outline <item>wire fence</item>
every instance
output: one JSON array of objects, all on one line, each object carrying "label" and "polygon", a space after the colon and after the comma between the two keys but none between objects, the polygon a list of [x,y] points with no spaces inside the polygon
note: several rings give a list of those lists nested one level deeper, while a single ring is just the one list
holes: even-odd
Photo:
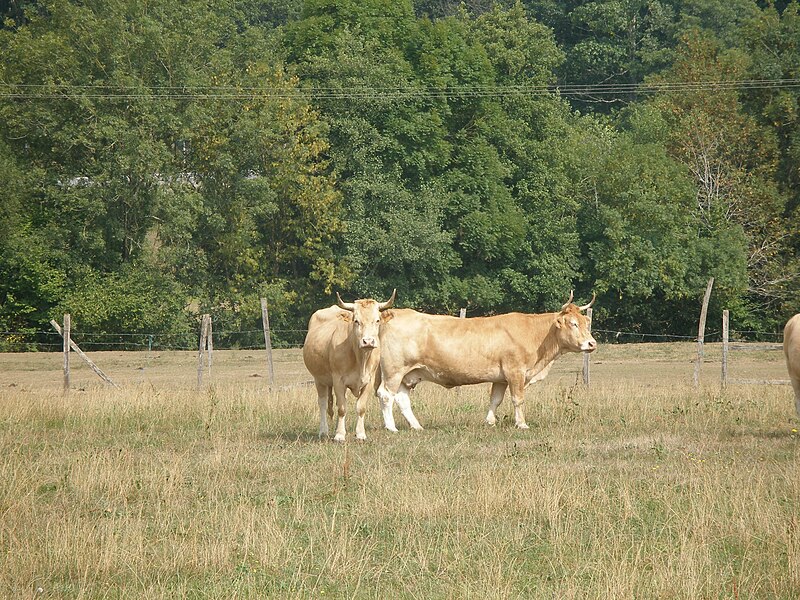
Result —
[{"label": "wire fence", "polygon": [[[592,333],[599,343],[609,343],[682,342],[697,340],[697,334],[691,335],[663,334],[645,332],[613,330],[592,329]],[[739,330],[730,332],[729,340],[733,342],[766,342],[781,343],[783,339],[783,333],[752,330]],[[722,342],[722,330],[706,331],[704,335],[704,343]]]},{"label": "wire fence", "polygon": [[[85,332],[73,330],[70,338],[85,351],[148,351],[197,350],[199,345],[199,334],[160,332],[107,333]],[[60,352],[63,347],[61,335],[55,331],[28,330],[30,331],[0,331],[0,351],[9,352]],[[214,348],[221,349],[257,350],[265,348],[264,333],[262,329],[235,331],[213,331],[212,335]],[[294,329],[272,329],[271,334],[272,347],[278,349],[301,348],[307,331]]]},{"label": "wire fence", "polygon": [[[126,332],[112,333],[79,331],[72,331],[71,338],[85,351],[141,351],[198,350],[199,333],[141,332]],[[29,330],[25,331],[0,331],[0,351],[9,352],[61,352],[63,345],[61,337],[56,331]],[[611,344],[640,343],[683,342],[697,340],[697,335],[683,335],[619,330],[593,329],[593,334],[599,343]],[[250,330],[212,331],[214,349],[256,350],[265,348],[263,328]],[[306,329],[270,329],[272,348],[283,349],[301,348],[306,334]],[[783,339],[783,333],[752,330],[738,330],[730,332],[730,341],[735,342],[751,342],[755,341],[781,343]],[[705,343],[722,342],[722,330],[705,332]]]}]

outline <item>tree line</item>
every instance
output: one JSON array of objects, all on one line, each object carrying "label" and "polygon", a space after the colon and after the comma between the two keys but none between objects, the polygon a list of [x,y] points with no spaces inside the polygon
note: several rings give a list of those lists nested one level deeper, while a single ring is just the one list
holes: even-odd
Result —
[{"label": "tree line", "polygon": [[595,316],[606,329],[684,334],[692,330],[707,280],[716,278],[709,318],[728,308],[738,329],[776,331],[800,305],[800,8],[797,2],[738,0],[467,0],[221,0],[217,2],[150,0],[14,0],[0,6],[0,330],[22,332],[46,328],[49,319],[67,311],[85,332],[140,332],[195,336],[197,315],[209,311],[224,330],[247,329],[260,322],[260,297],[269,299],[271,318],[286,328],[304,328],[311,312],[341,296],[385,298],[397,287],[398,305],[451,314],[466,306],[469,315],[555,310],[573,288],[582,300],[597,294]]}]

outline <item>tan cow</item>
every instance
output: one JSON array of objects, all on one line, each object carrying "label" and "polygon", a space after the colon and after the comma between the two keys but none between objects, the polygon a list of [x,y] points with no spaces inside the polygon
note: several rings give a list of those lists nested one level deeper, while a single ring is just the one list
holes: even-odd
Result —
[{"label": "tan cow", "polygon": [[496,422],[495,413],[508,387],[514,406],[516,427],[527,429],[523,408],[524,391],[527,386],[545,378],[555,360],[564,352],[593,352],[597,345],[589,330],[588,318],[580,313],[591,306],[594,300],[585,306],[575,306],[571,297],[559,312],[540,314],[513,313],[494,316],[463,319],[450,316],[429,315],[406,309],[391,310],[380,330],[382,383],[379,390],[386,429],[396,431],[392,410],[393,401],[397,403],[406,419],[412,424],[419,423],[411,410],[408,392],[421,381],[429,381],[448,387],[488,382],[492,383],[490,406],[485,420],[493,426]]},{"label": "tan cow", "polygon": [[787,323],[784,329],[784,351],[786,358],[787,366],[791,382],[794,390],[795,398],[795,406],[797,414],[800,418],[800,314],[796,314]]},{"label": "tan cow", "polygon": [[338,305],[316,311],[310,318],[307,334],[303,348],[303,357],[305,365],[314,378],[320,412],[319,437],[328,437],[328,417],[333,418],[333,392],[337,398],[338,420],[334,441],[344,442],[345,438],[346,390],[350,390],[357,399],[356,407],[357,413],[356,438],[365,440],[364,415],[367,397],[376,391],[379,381],[379,340],[378,333],[383,311],[391,307],[396,297],[395,289],[388,301],[380,303],[372,299],[363,299],[350,303],[344,303],[337,292]]}]

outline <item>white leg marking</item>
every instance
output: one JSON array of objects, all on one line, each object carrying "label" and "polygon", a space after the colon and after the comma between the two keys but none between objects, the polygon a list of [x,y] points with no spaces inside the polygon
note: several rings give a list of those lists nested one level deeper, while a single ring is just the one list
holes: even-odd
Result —
[{"label": "white leg marking", "polygon": [[401,385],[399,390],[395,397],[395,401],[401,409],[401,412],[411,428],[417,430],[423,430],[423,427],[422,427],[412,411],[409,394],[409,390],[405,385]]},{"label": "white leg marking", "polygon": [[487,423],[493,426],[496,424],[496,411],[503,399],[504,394],[508,384],[502,383],[493,383],[491,389],[490,407],[486,419]]},{"label": "white leg marking", "polygon": [[383,417],[385,428],[390,431],[397,432],[397,430],[393,414],[393,409],[394,399],[391,393],[386,389],[382,383],[377,391],[379,402]]},{"label": "white leg marking", "polygon": [[337,428],[336,433],[334,437],[334,441],[339,442],[344,442],[346,438],[345,421],[344,416],[338,417]]},{"label": "white leg marking", "polygon": [[356,438],[363,441],[367,439],[365,431],[364,420],[364,414],[358,415],[357,419],[356,430]]}]

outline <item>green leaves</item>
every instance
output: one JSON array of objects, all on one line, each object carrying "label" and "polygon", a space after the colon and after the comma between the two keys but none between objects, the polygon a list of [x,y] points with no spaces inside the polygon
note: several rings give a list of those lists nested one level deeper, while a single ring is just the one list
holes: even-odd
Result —
[{"label": "green leaves", "polygon": [[[329,301],[334,289],[353,296],[385,297],[396,286],[405,304],[438,312],[468,306],[472,314],[514,310],[537,311],[559,306],[573,287],[581,297],[598,290],[603,318],[623,326],[682,328],[667,315],[692,304],[713,274],[719,301],[749,312],[752,322],[776,323],[798,291],[798,95],[789,87],[713,90],[709,82],[797,78],[798,3],[779,3],[783,11],[749,2],[645,0],[541,1],[500,5],[337,0],[202,3],[52,0],[14,5],[0,31],[0,295],[0,326],[46,324],[49,312],[86,302],[99,308],[80,317],[100,328],[134,327],[123,313],[145,302],[134,285],[138,278],[166,291],[147,306],[169,317],[150,326],[184,328],[187,304],[213,311],[232,328],[258,317],[258,299],[265,293],[276,316],[303,327],[311,310]],[[552,84],[633,84],[645,81],[700,88],[646,95],[629,92],[562,98]],[[647,308],[655,299],[664,312],[654,316]]]}]

